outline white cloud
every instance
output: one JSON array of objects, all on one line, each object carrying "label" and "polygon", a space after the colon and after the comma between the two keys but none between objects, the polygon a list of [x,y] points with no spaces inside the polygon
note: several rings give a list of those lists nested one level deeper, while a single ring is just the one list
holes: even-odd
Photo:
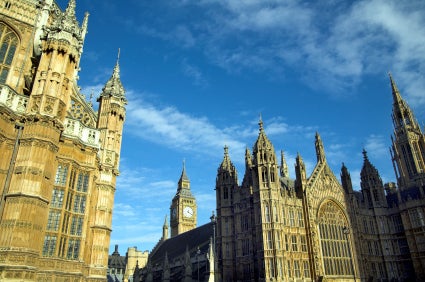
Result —
[{"label": "white cloud", "polygon": [[[233,73],[237,73],[246,70],[262,73],[285,79],[285,73],[295,74],[302,82],[309,84],[311,88],[329,91],[339,95],[344,95],[361,82],[364,75],[383,75],[390,70],[406,91],[405,95],[413,105],[425,105],[425,97],[420,90],[425,88],[425,82],[422,78],[425,74],[425,5],[423,1],[367,0],[350,2],[340,1],[324,1],[316,2],[271,0],[267,1],[249,0],[242,1],[216,0],[191,1],[186,0],[170,6],[174,9],[192,9],[202,17],[184,18],[185,25],[178,24],[172,28],[156,27],[144,27],[145,33],[171,42],[177,46],[185,48],[197,48],[213,63]],[[186,70],[196,77],[198,72],[195,68]]]},{"label": "white cloud", "polygon": [[366,141],[365,148],[368,154],[374,158],[379,159],[387,156],[389,151],[389,146],[385,143],[386,139],[385,140],[384,136],[379,135],[371,134]]},{"label": "white cloud", "polygon": [[205,153],[213,155],[221,151],[225,144],[240,151],[238,148],[244,148],[244,144],[225,131],[215,126],[206,117],[196,117],[180,112],[177,108],[170,106],[166,106],[161,108],[150,104],[145,101],[136,100],[132,100],[127,108],[128,126],[133,128],[132,132],[142,138],[174,149],[185,150],[191,150]]}]

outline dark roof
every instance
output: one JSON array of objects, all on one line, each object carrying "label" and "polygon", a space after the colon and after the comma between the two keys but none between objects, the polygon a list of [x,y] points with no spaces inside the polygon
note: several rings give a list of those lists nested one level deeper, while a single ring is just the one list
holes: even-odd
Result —
[{"label": "dark roof", "polygon": [[108,258],[108,268],[111,269],[125,269],[126,267],[126,259],[124,256],[120,256],[119,252],[118,251],[118,245],[115,245],[115,250]]},{"label": "dark roof", "polygon": [[208,249],[210,238],[213,238],[213,223],[210,222],[206,224],[168,239],[158,245],[152,252],[149,256],[149,260],[151,265],[162,264],[166,253],[170,262],[177,258],[185,256],[186,249],[188,249],[192,256],[197,251],[198,247],[202,253],[206,253]]}]

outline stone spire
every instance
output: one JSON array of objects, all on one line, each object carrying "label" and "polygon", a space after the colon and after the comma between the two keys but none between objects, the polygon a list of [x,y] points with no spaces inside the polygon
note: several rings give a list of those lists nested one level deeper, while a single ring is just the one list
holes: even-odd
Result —
[{"label": "stone spire", "polygon": [[187,177],[185,165],[185,160],[183,160],[182,171],[181,177],[180,178],[180,182],[183,181],[189,181],[189,178]]},{"label": "stone spire", "polygon": [[394,126],[396,130],[400,128],[408,127],[413,129],[417,131],[421,131],[420,127],[412,111],[406,101],[402,98],[400,93],[395,82],[390,74],[389,74],[392,92],[393,98],[393,114],[392,112]]},{"label": "stone spire", "polygon": [[222,162],[220,166],[220,169],[229,171],[233,171],[235,168],[233,164],[230,159],[228,149],[229,149],[227,145],[225,145],[224,150],[224,157]]},{"label": "stone spire", "polygon": [[318,132],[316,132],[315,139],[315,146],[316,150],[317,162],[325,162],[326,160],[323,143],[320,136]]},{"label": "stone spire", "polygon": [[363,154],[364,160],[360,175],[360,183],[362,191],[369,206],[380,206],[385,205],[384,185],[378,171],[371,163],[368,158],[367,153],[365,149],[363,149]]},{"label": "stone spire", "polygon": [[[236,184],[237,182],[237,173],[236,169],[229,156],[228,147],[229,146],[225,145],[224,150],[224,155],[223,160],[218,169],[217,178],[223,181],[231,181],[231,182]],[[222,177],[225,173],[226,177]]]},{"label": "stone spire", "polygon": [[177,195],[181,194],[182,195],[192,197],[192,194],[190,188],[190,181],[186,173],[185,160],[183,160],[182,168],[182,172],[180,178],[178,182]]},{"label": "stone spire", "polygon": [[392,92],[394,104],[398,104],[402,102],[403,99],[402,99],[399,91],[395,82],[390,72],[389,75],[390,81]]},{"label": "stone spire", "polygon": [[272,144],[266,135],[261,117],[260,116],[260,120],[258,124],[259,126],[259,135],[254,145],[253,151],[254,161],[254,165],[269,163],[276,164],[276,158],[274,148]]},{"label": "stone spire", "polygon": [[341,181],[342,185],[346,192],[347,193],[352,193],[353,191],[351,177],[349,172],[347,168],[344,163],[342,163],[341,172],[340,177],[341,175]]},{"label": "stone spire", "polygon": [[84,17],[81,29],[81,34],[83,42],[84,40],[88,30],[88,20],[89,14],[90,13],[86,12]]},{"label": "stone spire", "polygon": [[213,240],[210,236],[210,240],[209,247],[207,257],[208,257],[209,265],[209,269],[208,282],[215,282],[215,258],[213,246]]},{"label": "stone spire", "polygon": [[168,232],[169,228],[168,225],[167,216],[166,214],[163,226],[163,230],[162,241],[166,241],[167,240],[169,235]]},{"label": "stone spire", "polygon": [[296,163],[296,168],[297,180],[298,180],[302,181],[306,179],[306,170],[304,162],[300,154],[298,153],[297,152]]},{"label": "stone spire", "polygon": [[113,73],[109,80],[107,82],[102,90],[102,92],[101,96],[113,96],[122,100],[123,100],[126,105],[127,101],[125,97],[125,92],[124,88],[120,79],[120,69],[119,64],[120,54],[120,50],[118,50],[117,62],[114,68]]},{"label": "stone spire", "polygon": [[252,185],[252,176],[251,172],[252,166],[252,158],[250,150],[247,148],[246,147],[245,154],[245,171],[243,179],[242,184],[243,187],[247,187]]},{"label": "stone spire", "polygon": [[289,177],[288,168],[284,154],[283,150],[281,150],[281,161],[280,172],[280,176],[284,178],[286,177],[287,178]]}]

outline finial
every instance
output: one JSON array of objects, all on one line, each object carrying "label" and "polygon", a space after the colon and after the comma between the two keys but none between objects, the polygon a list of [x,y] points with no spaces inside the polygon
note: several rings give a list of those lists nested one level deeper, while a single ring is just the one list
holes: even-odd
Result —
[{"label": "finial", "polygon": [[263,125],[262,116],[260,112],[259,120],[259,124],[258,122],[259,128],[260,129],[258,130],[263,131]]},{"label": "finial", "polygon": [[224,147],[224,153],[226,157],[228,154],[228,147],[226,144]]},{"label": "finial", "polygon": [[402,100],[400,94],[400,93],[396,84],[390,72],[388,73],[390,80],[390,81],[393,97],[394,103],[398,103]]},{"label": "finial", "polygon": [[364,157],[364,160],[368,160],[367,151],[365,149],[364,147],[362,153]]},{"label": "finial", "polygon": [[85,12],[84,18],[82,24],[82,29],[81,27],[82,33],[81,31],[82,37],[83,42],[87,33],[88,25],[88,21],[89,13],[87,12]]},{"label": "finial", "polygon": [[68,5],[65,11],[65,13],[66,15],[75,17],[76,1],[74,0],[70,0],[68,3]]}]

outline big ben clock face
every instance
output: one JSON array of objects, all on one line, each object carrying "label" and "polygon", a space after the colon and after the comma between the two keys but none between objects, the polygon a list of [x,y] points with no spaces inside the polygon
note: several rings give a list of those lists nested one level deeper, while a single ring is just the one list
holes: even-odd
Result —
[{"label": "big ben clock face", "polygon": [[173,208],[172,211],[172,217],[173,219],[176,218],[177,213],[176,208]]},{"label": "big ben clock face", "polygon": [[186,206],[183,210],[183,215],[188,218],[191,218],[193,215],[193,210],[192,208],[187,206],[187,208]]}]

